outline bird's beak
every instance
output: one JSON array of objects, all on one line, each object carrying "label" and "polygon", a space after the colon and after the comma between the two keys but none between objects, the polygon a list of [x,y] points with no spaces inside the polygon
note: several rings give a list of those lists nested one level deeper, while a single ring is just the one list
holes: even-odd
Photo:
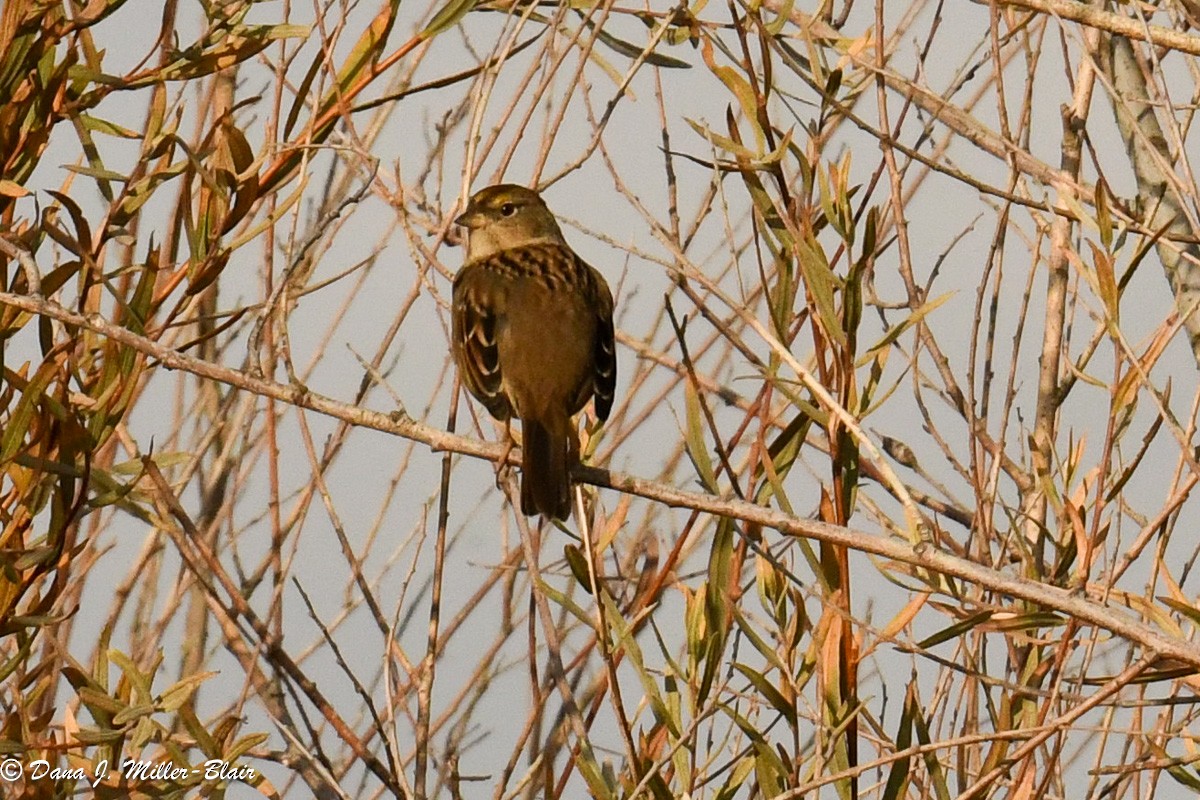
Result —
[{"label": "bird's beak", "polygon": [[469,204],[466,210],[454,220],[454,224],[471,229],[478,227],[482,222],[482,216],[473,204]]}]

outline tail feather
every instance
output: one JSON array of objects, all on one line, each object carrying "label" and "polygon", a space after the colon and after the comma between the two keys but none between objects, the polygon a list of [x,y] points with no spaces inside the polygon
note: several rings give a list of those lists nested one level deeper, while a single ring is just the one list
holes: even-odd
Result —
[{"label": "tail feather", "polygon": [[540,514],[552,519],[567,520],[571,512],[569,446],[568,434],[561,431],[553,431],[540,420],[528,419],[522,421],[523,451],[521,495],[522,512],[530,516]]}]

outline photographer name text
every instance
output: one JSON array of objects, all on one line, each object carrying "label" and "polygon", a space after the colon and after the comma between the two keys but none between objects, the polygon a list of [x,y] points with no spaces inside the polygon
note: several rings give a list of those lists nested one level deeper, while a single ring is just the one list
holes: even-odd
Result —
[{"label": "photographer name text", "polygon": [[[171,781],[178,782],[198,777],[206,781],[253,781],[257,773],[253,768],[239,765],[232,765],[219,759],[210,759],[197,766],[180,766],[168,761],[150,761],[127,758],[120,762],[119,774],[127,781]],[[0,761],[0,782],[14,782],[23,778],[29,781],[48,780],[79,780],[89,782],[93,787],[110,776],[110,763],[106,760],[100,761],[92,771],[81,767],[68,768],[53,765],[43,758],[25,763],[13,757]]]}]

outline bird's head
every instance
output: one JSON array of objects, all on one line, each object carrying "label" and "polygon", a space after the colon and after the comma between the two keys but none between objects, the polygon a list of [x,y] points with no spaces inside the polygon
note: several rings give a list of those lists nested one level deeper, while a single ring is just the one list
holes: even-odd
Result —
[{"label": "bird's head", "polygon": [[540,243],[566,244],[554,217],[538,193],[531,189],[513,184],[498,184],[480,190],[472,196],[465,211],[454,222],[468,229],[467,260],[484,258],[502,250]]}]

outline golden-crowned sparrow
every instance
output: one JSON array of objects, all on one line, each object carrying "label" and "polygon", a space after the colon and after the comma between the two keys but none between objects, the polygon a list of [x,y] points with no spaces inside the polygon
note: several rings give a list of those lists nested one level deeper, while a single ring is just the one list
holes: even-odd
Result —
[{"label": "golden-crowned sparrow", "polygon": [[454,279],[452,306],[452,348],[464,385],[498,420],[507,421],[514,416],[521,420],[523,437],[521,503],[522,513],[564,520],[571,514],[570,470],[578,458],[578,431],[572,419],[594,394],[596,416],[603,421],[611,410],[616,374],[611,292],[603,276],[577,256],[565,241],[557,222],[537,192],[521,186],[501,183],[474,193],[465,212],[454,221],[468,229],[467,260]]}]

